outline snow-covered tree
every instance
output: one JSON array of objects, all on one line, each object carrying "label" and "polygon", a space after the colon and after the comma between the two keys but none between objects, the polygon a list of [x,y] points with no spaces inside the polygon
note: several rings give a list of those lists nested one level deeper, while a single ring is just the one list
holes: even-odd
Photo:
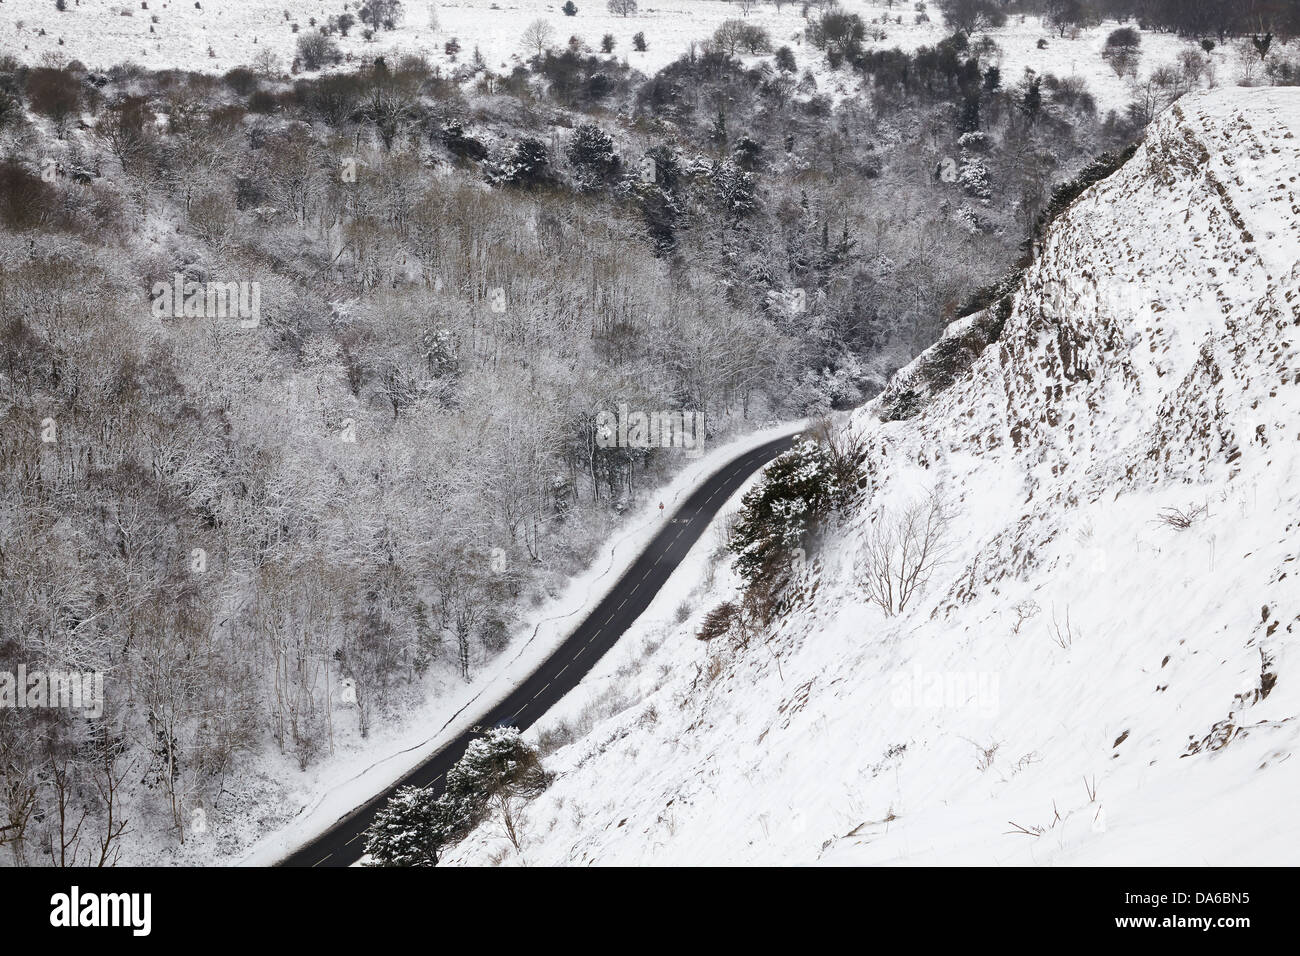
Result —
[{"label": "snow-covered tree", "polygon": [[488,171],[489,181],[504,184],[526,186],[535,186],[550,180],[552,176],[549,156],[546,145],[543,141],[534,137],[523,137],[517,143],[509,157],[493,165]]},{"label": "snow-covered tree", "polygon": [[435,800],[422,787],[401,787],[379,813],[367,833],[366,851],[378,866],[435,866],[442,846],[460,839],[497,809],[503,813],[502,823],[513,842],[517,843],[518,803],[538,793],[550,783],[535,750],[523,741],[517,727],[495,727],[471,742],[458,762],[447,772],[444,793]]},{"label": "snow-covered tree", "polygon": [[399,789],[378,813],[366,834],[365,852],[373,858],[373,865],[387,867],[415,867],[436,866],[438,849],[443,844],[443,831],[438,803],[423,787],[409,786]]},{"label": "snow-covered tree", "polygon": [[979,156],[963,152],[958,177],[960,183],[963,189],[967,194],[980,200],[987,205],[991,198],[992,193],[986,164]]},{"label": "snow-covered tree", "polygon": [[566,157],[575,169],[579,188],[584,191],[591,191],[603,185],[616,170],[619,164],[611,137],[594,124],[583,124],[576,128],[566,147]]},{"label": "snow-covered tree", "polygon": [[735,570],[749,582],[770,575],[774,567],[789,561],[796,550],[804,545],[806,535],[816,520],[828,513],[844,492],[829,448],[811,439],[804,439],[774,460],[764,471],[760,483],[743,496],[738,521],[731,534],[728,547],[735,555]]}]

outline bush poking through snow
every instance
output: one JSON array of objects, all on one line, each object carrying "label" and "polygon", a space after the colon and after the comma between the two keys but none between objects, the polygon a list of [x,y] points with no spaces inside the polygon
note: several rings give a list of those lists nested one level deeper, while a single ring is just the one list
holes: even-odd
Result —
[{"label": "bush poking through snow", "polygon": [[297,54],[305,70],[314,71],[337,62],[341,58],[337,45],[330,38],[319,32],[311,32],[300,35],[297,41]]},{"label": "bush poking through snow", "polygon": [[1159,523],[1176,530],[1185,530],[1189,528],[1197,521],[1205,516],[1208,511],[1208,507],[1204,505],[1197,506],[1192,505],[1186,511],[1175,508],[1165,508],[1157,516],[1155,520]]},{"label": "bush poking through snow", "polygon": [[1049,631],[1050,638],[1054,644],[1064,650],[1071,648],[1076,636],[1070,618],[1069,609],[1067,605],[1063,622],[1058,621],[1053,609],[1052,621]]},{"label": "bush poking through snow", "polygon": [[1013,627],[1013,633],[1018,635],[1026,622],[1041,613],[1041,608],[1036,602],[1031,599],[1027,599],[1018,603],[1014,606],[1013,610],[1017,617],[1016,623]]},{"label": "bush poking through snow", "polygon": [[679,624],[683,623],[688,620],[692,612],[692,608],[689,602],[683,601],[678,604],[674,612],[674,620]]},{"label": "bush poking through snow", "polygon": [[697,639],[703,641],[711,641],[729,635],[737,624],[740,611],[734,602],[724,602],[716,607],[707,614],[696,634]]}]

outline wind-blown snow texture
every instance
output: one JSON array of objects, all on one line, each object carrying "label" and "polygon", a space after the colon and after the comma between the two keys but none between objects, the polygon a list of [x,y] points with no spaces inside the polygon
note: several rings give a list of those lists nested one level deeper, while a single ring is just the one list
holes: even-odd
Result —
[{"label": "wind-blown snow texture", "polygon": [[[830,533],[797,607],[767,641],[737,652],[700,644],[692,636],[704,612],[728,596],[728,587],[698,588],[693,615],[639,661],[631,656],[694,580],[676,581],[582,693],[616,682],[631,704],[546,760],[559,779],[529,809],[523,853],[515,854],[489,826],[448,855],[445,862],[609,863],[1278,864],[1297,860],[1300,721],[1300,473],[1300,90],[1224,90],[1185,97],[1153,126],[1144,145],[1120,171],[1090,190],[1054,225],[1019,290],[1001,338],[911,420],[881,422],[879,401],[854,415],[869,437],[874,488],[868,505]],[[938,487],[956,512],[948,561],[905,615],[887,619],[853,584],[853,564],[870,521]],[[1205,513],[1182,531],[1156,520],[1166,508]],[[678,574],[699,575],[708,561],[702,547]],[[933,349],[900,374],[924,376]],[[1016,625],[1029,600],[1042,610]]]}]

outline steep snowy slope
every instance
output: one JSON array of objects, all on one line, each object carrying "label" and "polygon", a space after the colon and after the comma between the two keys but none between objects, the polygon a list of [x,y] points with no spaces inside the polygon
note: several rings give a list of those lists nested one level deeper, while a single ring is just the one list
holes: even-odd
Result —
[{"label": "steep snowy slope", "polygon": [[[608,863],[1294,863],[1299,860],[1300,682],[1300,90],[1225,90],[1185,97],[1156,123],[1138,154],[1057,220],[1019,289],[1000,337],[911,419],[881,422],[884,397],[853,418],[869,440],[872,494],[810,561],[800,606],[763,640],[735,650],[694,640],[702,614],[731,595],[729,571],[703,586],[713,559],[704,543],[647,621],[549,724],[619,709],[546,759],[559,778],[531,807],[518,854],[489,825],[448,855],[447,862]],[[945,563],[906,612],[890,618],[867,600],[854,572],[873,526],[936,491],[952,515]],[[691,619],[676,625],[670,608],[694,587]],[[925,377],[936,362],[938,345],[900,375]]]}]

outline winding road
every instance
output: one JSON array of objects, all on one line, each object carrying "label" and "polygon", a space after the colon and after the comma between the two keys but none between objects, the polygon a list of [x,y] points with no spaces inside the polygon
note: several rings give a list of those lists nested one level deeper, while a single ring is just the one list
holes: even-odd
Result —
[{"label": "winding road", "polygon": [[[481,726],[511,725],[523,730],[537,721],[546,711],[572,690],[643,612],[722,507],[756,470],[792,445],[795,436],[790,434],[752,449],[723,466],[693,492],[671,516],[634,563],[586,618],[538,669],[476,723]],[[344,867],[355,863],[363,854],[364,834],[380,808],[399,787],[415,785],[430,789],[435,796],[441,794],[446,773],[462,756],[475,734],[469,731],[460,735],[388,788],[346,815],[327,831],[282,860],[281,866]]]}]

